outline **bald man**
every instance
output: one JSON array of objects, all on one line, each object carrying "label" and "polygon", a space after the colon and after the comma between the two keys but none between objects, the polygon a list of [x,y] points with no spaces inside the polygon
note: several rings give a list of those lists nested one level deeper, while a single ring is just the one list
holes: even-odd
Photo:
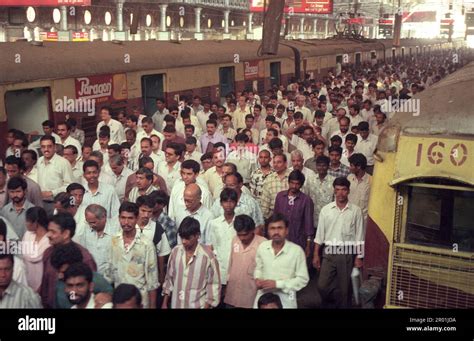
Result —
[{"label": "bald man", "polygon": [[[192,217],[200,222],[200,226],[201,234],[200,243],[205,244],[210,244],[209,235],[209,225],[210,221],[214,218],[210,210],[204,206],[201,202],[201,198],[202,194],[200,187],[195,183],[190,184],[186,185],[183,196],[186,209],[181,211],[177,212],[176,221],[178,227],[185,217]],[[180,244],[182,240],[178,239],[178,244]]]}]

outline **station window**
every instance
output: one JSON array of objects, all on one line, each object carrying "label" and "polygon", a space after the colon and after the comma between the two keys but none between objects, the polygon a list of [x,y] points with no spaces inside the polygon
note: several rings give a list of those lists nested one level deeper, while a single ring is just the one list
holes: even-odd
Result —
[{"label": "station window", "polygon": [[456,248],[459,251],[474,252],[474,209],[474,189],[463,187],[452,187],[440,185],[433,187],[428,186],[424,184],[421,185],[413,184],[406,187],[406,193],[408,201],[405,234],[405,242],[415,244],[452,249]]}]

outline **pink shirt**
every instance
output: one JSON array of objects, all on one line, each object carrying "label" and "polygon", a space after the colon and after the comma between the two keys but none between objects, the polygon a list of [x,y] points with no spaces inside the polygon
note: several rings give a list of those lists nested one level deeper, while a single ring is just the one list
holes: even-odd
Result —
[{"label": "pink shirt", "polygon": [[259,245],[266,240],[263,236],[256,235],[250,245],[245,248],[237,236],[232,239],[232,247],[228,270],[228,278],[224,303],[237,307],[244,308],[253,308],[255,297],[256,297],[257,289],[255,282],[254,273],[256,266],[256,253]]},{"label": "pink shirt", "polygon": [[30,250],[33,252],[26,252],[23,254],[23,258],[25,266],[27,280],[27,284],[34,290],[37,292],[41,284],[43,273],[43,255],[46,249],[50,247],[50,241],[46,234],[43,236],[39,242],[35,242],[36,234],[29,231],[25,231],[22,242],[26,244],[25,245],[26,250]]}]

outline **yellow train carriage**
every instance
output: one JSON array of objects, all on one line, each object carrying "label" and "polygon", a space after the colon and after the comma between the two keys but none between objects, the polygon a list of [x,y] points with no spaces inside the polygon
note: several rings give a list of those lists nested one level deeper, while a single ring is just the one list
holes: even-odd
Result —
[{"label": "yellow train carriage", "polygon": [[430,308],[474,308],[474,102],[472,94],[474,83],[474,62],[466,66],[418,95],[419,111],[412,109],[395,113],[390,124],[379,137],[378,151],[371,191],[366,239],[366,268],[369,274],[386,274],[386,287],[379,304],[389,307]]}]

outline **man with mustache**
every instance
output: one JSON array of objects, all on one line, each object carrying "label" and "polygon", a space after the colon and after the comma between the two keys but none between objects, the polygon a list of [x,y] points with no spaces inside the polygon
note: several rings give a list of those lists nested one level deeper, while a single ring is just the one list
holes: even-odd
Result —
[{"label": "man with mustache", "polygon": [[44,202],[44,207],[48,214],[52,214],[54,207],[53,197],[59,193],[64,192],[69,184],[73,182],[73,173],[69,162],[55,152],[55,138],[46,134],[40,141],[41,151],[43,155],[38,161],[37,165],[38,173],[38,184],[41,188]]},{"label": "man with mustache", "polygon": [[10,178],[7,184],[8,195],[11,201],[11,202],[3,207],[0,211],[0,215],[6,218],[12,225],[16,233],[21,239],[26,231],[26,211],[30,208],[35,206],[26,198],[27,188],[27,181],[22,177],[17,176]]},{"label": "man with mustache", "polygon": [[258,290],[254,305],[256,309],[259,298],[264,294],[270,292],[277,294],[280,298],[284,308],[297,308],[296,293],[307,285],[309,281],[309,276],[307,268],[305,254],[302,248],[298,245],[287,240],[289,232],[288,221],[284,215],[277,213],[271,216],[267,222],[267,232],[270,240],[262,242],[257,250],[256,261],[256,269],[254,275]]},{"label": "man with mustache", "polygon": [[119,221],[123,232],[112,238],[111,265],[111,272],[112,282],[117,286],[122,283],[134,284],[140,290],[145,308],[156,308],[157,294],[157,290],[159,286],[158,277],[158,270],[156,252],[156,248],[152,241],[142,235],[136,228],[139,212],[139,208],[136,203],[125,202],[121,204],[119,211]]},{"label": "man with mustache", "polygon": [[179,226],[178,233],[183,244],[177,245],[172,251],[168,263],[168,268],[164,285],[163,286],[163,298],[162,309],[174,308],[197,309],[208,309],[217,307],[220,301],[221,291],[221,281],[218,262],[210,247],[199,243],[201,232],[200,222],[196,219],[192,217],[186,217]]},{"label": "man with mustache", "polygon": [[337,177],[333,183],[335,201],[328,204],[321,209],[315,240],[315,249],[313,259],[313,266],[319,271],[318,286],[323,302],[324,307],[330,295],[337,291],[338,295],[332,295],[338,308],[351,308],[351,275],[353,267],[361,268],[363,264],[363,251],[365,236],[363,214],[361,208],[349,202],[349,197],[351,182],[344,177]]}]

